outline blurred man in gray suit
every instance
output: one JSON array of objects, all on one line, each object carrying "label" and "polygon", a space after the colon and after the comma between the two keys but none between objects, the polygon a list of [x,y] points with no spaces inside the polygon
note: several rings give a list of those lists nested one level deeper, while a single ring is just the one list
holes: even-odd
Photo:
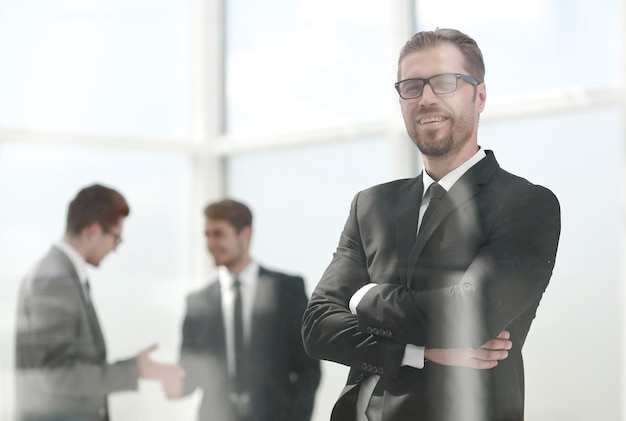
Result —
[{"label": "blurred man in gray suit", "polygon": [[157,346],[150,346],[133,357],[110,364],[107,360],[105,341],[90,294],[87,276],[87,263],[97,268],[108,253],[115,250],[121,242],[124,221],[130,211],[127,202],[119,192],[107,187],[95,184],[81,190],[69,205],[65,235],[35,266],[23,280],[19,296],[16,339],[16,412],[18,421],[104,421],[109,419],[107,397],[110,392],[138,389],[138,377],[161,381],[167,396],[180,395],[184,372],[177,364],[162,364],[152,361],[149,355]]}]

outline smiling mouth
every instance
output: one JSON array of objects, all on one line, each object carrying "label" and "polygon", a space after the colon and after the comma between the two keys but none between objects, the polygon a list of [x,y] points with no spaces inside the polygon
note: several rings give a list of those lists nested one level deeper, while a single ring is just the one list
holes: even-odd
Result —
[{"label": "smiling mouth", "polygon": [[444,117],[439,116],[437,117],[431,117],[420,119],[418,121],[419,124],[422,125],[430,123],[441,122],[446,120],[446,118]]}]

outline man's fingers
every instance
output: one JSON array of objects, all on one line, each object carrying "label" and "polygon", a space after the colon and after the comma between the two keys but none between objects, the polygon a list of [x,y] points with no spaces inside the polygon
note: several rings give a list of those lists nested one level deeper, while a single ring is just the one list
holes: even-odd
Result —
[{"label": "man's fingers", "polygon": [[163,367],[168,369],[168,373],[174,378],[177,379],[181,379],[185,377],[186,373],[182,367],[181,367],[177,364],[168,364]]},{"label": "man's fingers", "polygon": [[485,361],[498,361],[506,359],[508,356],[508,351],[504,350],[497,350],[479,349],[475,351],[473,358],[478,360]]},{"label": "man's fingers", "polygon": [[497,366],[498,365],[498,361],[489,361],[479,360],[475,360],[470,364],[470,368],[480,369],[482,370],[491,369]]},{"label": "man's fingers", "polygon": [[141,354],[148,354],[152,352],[158,348],[158,344],[154,343],[156,344],[153,344],[142,351],[141,350]]},{"label": "man's fingers", "polygon": [[508,356],[506,351],[494,351],[479,349],[466,349],[462,350],[464,358],[463,357],[464,362],[460,365],[476,369],[490,369],[496,367],[499,361],[504,359]]},{"label": "man's fingers", "polygon": [[495,338],[498,339],[509,339],[510,337],[510,333],[508,331],[504,330]]},{"label": "man's fingers", "polygon": [[508,350],[512,348],[512,343],[510,340],[504,339],[493,339],[482,345],[480,349],[495,350]]},{"label": "man's fingers", "polygon": [[490,345],[496,346],[498,349],[486,349],[482,348],[476,349],[427,349],[424,354],[429,360],[442,365],[467,367],[477,369],[490,369],[497,366],[498,362],[508,358],[508,353],[507,349],[510,349],[510,341],[499,339],[494,339]]}]

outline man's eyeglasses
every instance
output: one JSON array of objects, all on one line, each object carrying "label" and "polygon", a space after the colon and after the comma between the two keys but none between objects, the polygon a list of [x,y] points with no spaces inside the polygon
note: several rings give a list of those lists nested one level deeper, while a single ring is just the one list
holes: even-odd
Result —
[{"label": "man's eyeglasses", "polygon": [[425,84],[429,85],[434,93],[438,95],[451,93],[456,91],[458,88],[458,82],[460,78],[468,82],[474,86],[478,85],[480,82],[472,76],[462,74],[450,73],[446,73],[433,76],[425,79],[415,78],[406,79],[395,83],[395,87],[401,98],[406,99],[412,99],[420,97],[422,95]]},{"label": "man's eyeglasses", "polygon": [[121,235],[122,234],[118,234],[110,230],[109,228],[103,227],[103,233],[106,234],[112,235],[114,239],[114,243],[116,247],[120,245],[122,243],[123,239]]}]

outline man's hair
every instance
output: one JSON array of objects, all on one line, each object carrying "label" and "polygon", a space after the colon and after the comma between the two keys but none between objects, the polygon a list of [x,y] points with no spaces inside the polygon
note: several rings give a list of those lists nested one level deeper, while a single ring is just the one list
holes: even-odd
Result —
[{"label": "man's hair", "polygon": [[401,49],[398,62],[398,80],[400,77],[400,66],[404,58],[411,53],[435,47],[446,44],[450,44],[457,47],[464,57],[465,61],[464,66],[466,71],[480,82],[484,82],[485,66],[482,53],[475,40],[458,30],[445,28],[437,28],[433,31],[422,31],[415,34]]},{"label": "man's hair", "polygon": [[121,217],[129,216],[130,210],[125,198],[120,193],[113,189],[97,184],[93,184],[82,189],[70,203],[68,208],[67,217],[66,232],[77,235],[86,227],[95,222],[99,223],[103,229],[107,229],[116,224]]},{"label": "man's hair", "polygon": [[252,226],[252,212],[245,204],[231,199],[226,199],[209,204],[204,211],[205,217],[208,219],[220,219],[228,221],[235,229],[237,233],[240,233],[243,228],[247,226]]}]

